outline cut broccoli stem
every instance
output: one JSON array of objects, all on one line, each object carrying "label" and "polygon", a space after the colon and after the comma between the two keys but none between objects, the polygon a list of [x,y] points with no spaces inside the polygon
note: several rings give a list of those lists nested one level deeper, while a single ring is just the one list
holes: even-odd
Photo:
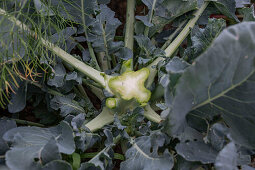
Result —
[{"label": "cut broccoli stem", "polygon": [[142,69],[137,71],[128,71],[119,76],[113,77],[109,79],[108,84],[110,89],[116,97],[114,98],[108,98],[106,101],[106,107],[104,107],[102,112],[95,118],[85,125],[93,132],[101,128],[105,125],[114,122],[114,113],[118,113],[119,117],[126,113],[128,109],[132,110],[138,106],[145,106],[145,111],[144,116],[150,120],[157,123],[161,122],[162,120],[160,117],[147,103],[150,99],[151,93],[149,90],[144,87],[144,83],[149,75],[149,71],[146,67]]},{"label": "cut broccoli stem", "polygon": [[148,77],[150,73],[148,69],[147,68],[143,68],[143,69],[136,71],[128,71],[119,76],[114,77],[110,79],[109,80],[108,84],[110,89],[117,97],[127,101],[133,99],[135,99],[141,104],[147,103],[149,101],[151,94],[151,92],[147,89],[144,87],[144,83]]},{"label": "cut broccoli stem", "polygon": [[111,109],[115,109],[118,105],[118,99],[116,98],[107,98],[106,102],[106,106]]}]

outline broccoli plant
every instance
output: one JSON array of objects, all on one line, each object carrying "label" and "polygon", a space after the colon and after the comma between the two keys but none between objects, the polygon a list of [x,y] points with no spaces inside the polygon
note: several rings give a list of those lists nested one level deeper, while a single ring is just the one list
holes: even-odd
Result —
[{"label": "broccoli plant", "polygon": [[[50,169],[54,170],[117,169],[152,170],[163,169],[235,169],[239,166],[243,169],[252,169],[251,165],[255,147],[255,97],[255,17],[253,3],[247,0],[129,0],[121,2],[126,6],[125,24],[120,21],[112,10],[114,1],[103,0],[0,0],[0,105],[4,113],[0,117],[0,169],[23,170],[31,169],[42,170]],[[33,121],[22,118],[26,111],[33,117]]]}]

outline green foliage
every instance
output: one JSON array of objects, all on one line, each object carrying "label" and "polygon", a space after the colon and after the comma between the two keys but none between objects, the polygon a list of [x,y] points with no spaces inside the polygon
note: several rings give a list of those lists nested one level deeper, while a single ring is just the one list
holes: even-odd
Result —
[{"label": "green foliage", "polygon": [[219,0],[214,3],[214,4],[219,11],[231,19],[235,20],[237,22],[239,21],[235,14],[236,9],[236,5],[235,2],[234,4],[232,0]]},{"label": "green foliage", "polygon": [[[6,164],[12,169],[31,169],[35,167],[35,165],[38,169],[42,169],[49,166],[67,166],[65,165],[53,165],[59,163],[51,161],[62,159],[60,153],[70,154],[73,153],[75,148],[72,134],[72,130],[68,124],[62,121],[57,127],[53,127],[46,129],[45,127],[44,129],[36,127],[20,127],[14,128],[4,134],[3,139],[8,142],[12,143],[12,147],[11,150],[7,151],[6,156]],[[60,164],[66,164],[68,163],[62,162]],[[38,163],[33,161],[38,160]],[[46,164],[50,163],[50,165]],[[22,161],[22,163],[19,162]]]},{"label": "green foliage", "polygon": [[[248,129],[253,128],[253,113],[249,111],[250,106],[252,108],[253,99],[252,98],[252,93],[248,93],[253,86],[254,60],[254,52],[252,47],[255,43],[253,37],[254,23],[242,23],[224,30],[220,36],[216,39],[208,50],[200,56],[194,62],[184,73],[179,80],[175,90],[175,95],[172,103],[170,104],[172,109],[169,114],[169,117],[167,122],[169,127],[171,127],[171,131],[167,131],[173,135],[178,134],[184,127],[186,114],[191,111],[197,113],[195,112],[209,113],[215,110],[222,115],[223,118],[230,127],[232,137],[239,143],[248,147],[253,147],[254,140],[254,136],[246,132],[244,134],[244,129]],[[249,41],[248,47],[243,43],[244,39]]]},{"label": "green foliage", "polygon": [[192,46],[191,46],[185,50],[185,55],[186,59],[191,60],[195,59],[197,57],[207,50],[208,47],[210,47],[211,43],[221,32],[226,26],[225,20],[221,19],[210,19],[209,18],[208,23],[205,28],[199,28],[197,27],[192,30],[191,38],[192,44]]},{"label": "green foliage", "polygon": [[236,144],[232,142],[228,144],[227,144],[218,155],[216,159],[216,163],[215,164],[216,168],[220,170],[227,169],[233,169],[237,170],[237,150],[235,145]]},{"label": "green foliage", "polygon": [[133,141],[131,141],[132,147],[128,149],[125,155],[127,160],[121,163],[121,169],[125,170],[132,169],[168,169],[173,167],[173,158],[172,156],[167,149],[163,151],[162,155],[158,155],[158,150],[159,148],[164,146],[167,141],[165,140],[166,136],[165,135],[158,132],[156,132],[148,136],[143,136],[138,138]]},{"label": "green foliage", "polygon": [[243,8],[239,10],[241,14],[242,13],[244,16],[243,21],[255,21],[255,20],[254,5],[253,5],[249,8]]},{"label": "green foliage", "polygon": [[[251,169],[251,160],[255,147],[255,135],[253,131],[255,127],[255,85],[255,25],[254,8],[249,0],[220,0],[216,1],[194,0],[152,0],[128,1],[130,8],[127,9],[126,23],[136,23],[122,27],[117,11],[113,11],[111,0],[0,0],[0,105],[3,110],[0,115],[0,169],[21,170],[83,170],[87,169],[108,170],[118,167],[122,170],[130,169],[139,170],[200,169]],[[134,7],[142,4],[146,6],[145,12],[134,17]],[[222,16],[222,19],[210,18],[211,14]],[[243,21],[236,14],[243,15]]]}]

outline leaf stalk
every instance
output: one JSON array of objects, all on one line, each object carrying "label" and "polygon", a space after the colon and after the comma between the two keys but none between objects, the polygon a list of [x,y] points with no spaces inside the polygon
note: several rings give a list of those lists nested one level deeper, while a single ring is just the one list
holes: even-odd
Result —
[{"label": "leaf stalk", "polygon": [[[76,69],[84,74],[93,80],[97,82],[102,86],[106,88],[107,84],[103,75],[102,77],[102,72],[99,71],[87,65],[81,61],[77,59],[59,47],[54,45],[54,44],[45,39],[41,37],[40,39],[42,44],[48,49],[58,56],[63,60],[71,65]],[[18,26],[21,29],[25,31],[31,35],[31,36],[36,38],[37,36],[37,34],[33,31],[28,28],[28,26],[27,26],[20,21],[14,17],[8,15],[8,14],[5,10],[1,9],[0,10],[0,15],[4,15],[9,16],[8,19]]]},{"label": "leaf stalk", "polygon": [[[151,23],[153,15],[157,0],[153,0],[152,8],[149,14],[149,23]],[[144,35],[147,36],[149,35],[149,31],[150,27],[146,26],[144,31]]]},{"label": "leaf stalk", "polygon": [[[186,38],[194,27],[199,18],[202,14],[206,8],[208,6],[209,2],[205,2],[201,7],[201,8],[196,11],[195,10],[194,16],[193,18],[189,20],[189,21],[184,28],[180,33],[174,40],[165,50],[166,57],[171,57],[179,47],[181,44]],[[147,81],[146,86],[146,87],[150,87],[154,81],[154,79],[157,73],[157,68],[155,67],[160,61],[164,61],[166,59],[162,57],[159,57],[155,60],[147,67],[150,71],[150,75]]]},{"label": "leaf stalk", "polygon": [[144,109],[145,110],[144,112],[144,116],[149,120],[153,122],[159,123],[163,121],[163,119],[159,116],[161,115],[159,115],[152,109],[150,105],[146,105]]},{"label": "leaf stalk", "polygon": [[[135,13],[135,5],[136,1],[134,0],[127,0],[127,4],[126,19],[126,24],[125,37],[124,41],[125,47],[126,47],[132,50],[133,52],[134,38],[134,29]],[[133,57],[132,59],[128,59],[131,60],[131,68],[133,71]]]},{"label": "leaf stalk", "polygon": [[171,57],[177,49],[186,38],[194,27],[196,23],[206,8],[208,6],[209,2],[205,2],[194,14],[194,18],[190,19],[186,26],[184,28],[181,32],[171,44],[165,49],[165,53],[167,57]]},{"label": "leaf stalk", "polygon": [[125,47],[129,48],[129,49],[133,50],[134,38],[134,26],[135,16],[134,18],[135,14],[135,0],[127,0],[127,4],[126,21],[125,40]]},{"label": "leaf stalk", "polygon": [[87,123],[85,126],[90,129],[91,132],[94,132],[100,129],[104,126],[113,122],[114,120],[114,115],[113,111],[106,107],[104,107],[101,113],[96,117]]}]

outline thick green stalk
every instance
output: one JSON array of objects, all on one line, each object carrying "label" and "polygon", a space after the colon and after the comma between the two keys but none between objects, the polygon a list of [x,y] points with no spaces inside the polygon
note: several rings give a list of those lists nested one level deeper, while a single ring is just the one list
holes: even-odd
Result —
[{"label": "thick green stalk", "polygon": [[74,67],[74,68],[78,70],[104,87],[106,86],[106,83],[104,77],[101,75],[102,73],[87,65],[81,61],[75,58],[71,55],[66,52],[60,48],[56,46],[48,41],[43,39],[41,39],[42,42],[45,47],[49,49],[57,55],[63,60],[65,61]]},{"label": "thick green stalk", "polygon": [[[85,126],[89,128],[91,132],[94,132],[100,129],[104,126],[113,122],[114,120],[114,112],[113,110],[106,107],[104,107],[101,113],[95,118],[88,122]],[[144,109],[145,109],[144,116],[149,120],[153,122],[159,123],[163,121],[163,119],[148,105],[146,105]]]},{"label": "thick green stalk", "polygon": [[163,121],[164,120],[160,117],[161,116],[157,114],[150,106],[151,105],[147,105],[146,107],[145,105],[144,111],[145,109],[144,114],[144,116],[149,120],[153,122],[159,123]]},{"label": "thick green stalk", "polygon": [[125,39],[125,47],[129,48],[129,49],[133,50],[134,38],[134,26],[135,16],[134,18],[135,14],[135,0],[127,0],[127,5],[126,18],[126,22]]},{"label": "thick green stalk", "polygon": [[[205,2],[201,7],[201,8],[197,10],[194,14],[195,17],[194,17],[191,19],[189,21],[182,31],[180,33],[170,45],[165,49],[165,53],[167,57],[171,57],[175,52],[188,35],[192,29],[195,25],[195,24],[206,8],[208,6],[209,2]],[[151,63],[147,68],[149,68],[150,72],[150,75],[147,81],[146,86],[146,87],[150,87],[153,82],[155,77],[157,73],[157,68],[154,67],[161,61],[165,61],[163,57],[159,57]]]},{"label": "thick green stalk", "polygon": [[159,57],[156,59],[148,66],[146,67],[150,70],[150,74],[147,80],[146,84],[146,88],[149,88],[152,84],[154,81],[154,79],[157,73],[157,68],[154,66],[158,66],[157,65],[160,61],[164,61],[164,58],[163,57]]},{"label": "thick green stalk", "polygon": [[[106,87],[107,85],[105,81],[105,79],[101,74],[103,73],[87,65],[81,61],[77,59],[57,46],[47,40],[40,38],[41,43],[48,49],[58,56],[63,60],[74,67],[76,69],[86,75],[90,78],[99,83],[101,86]],[[25,31],[31,35],[32,37],[36,37],[37,34],[33,31],[31,30],[24,24],[20,21],[15,18],[16,17],[9,16],[8,19],[21,29]],[[8,16],[8,14],[5,10],[1,9],[0,10],[0,15],[4,15]]]},{"label": "thick green stalk", "polygon": [[[134,38],[134,29],[135,13],[135,5],[136,1],[134,0],[127,0],[127,5],[126,18],[126,22],[125,39],[124,38],[125,47],[126,47],[132,50],[133,52]],[[131,60],[131,70],[133,70],[133,58],[129,60]]]},{"label": "thick green stalk", "polygon": [[205,2],[201,7],[201,8],[194,13],[194,15],[195,17],[190,20],[181,32],[171,44],[165,50],[166,55],[167,57],[171,57],[177,49],[186,38],[191,31],[194,27],[196,23],[206,8],[208,6],[209,2]]},{"label": "thick green stalk", "polygon": [[186,22],[188,20],[183,20],[185,21],[182,21],[176,30],[172,33],[164,44],[161,48],[163,50],[165,50],[171,43],[173,39],[179,32],[182,28]]},{"label": "thick green stalk", "polygon": [[85,126],[89,128],[91,132],[94,132],[100,129],[104,126],[113,122],[114,120],[114,115],[113,111],[106,107],[104,107],[101,113],[95,118],[88,122]]}]

